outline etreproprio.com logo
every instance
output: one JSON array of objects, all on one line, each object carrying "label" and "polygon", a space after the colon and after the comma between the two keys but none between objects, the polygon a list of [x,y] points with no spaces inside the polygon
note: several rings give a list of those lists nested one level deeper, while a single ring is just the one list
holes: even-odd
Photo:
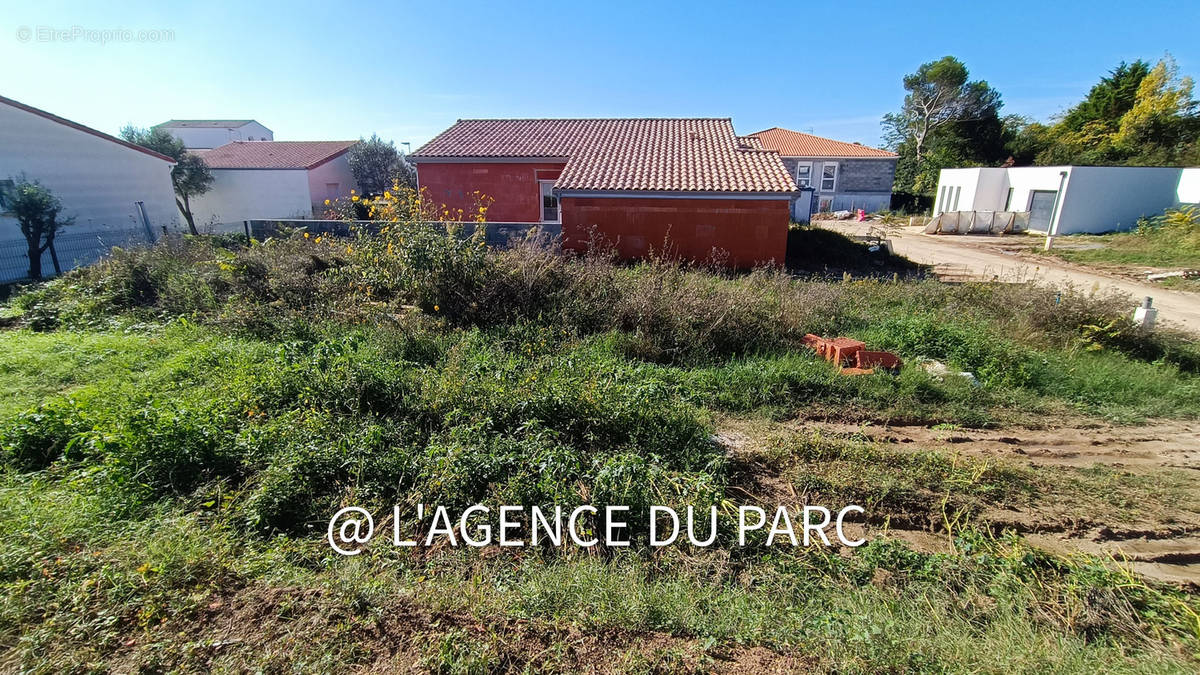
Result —
[{"label": "etreproprio.com logo", "polygon": [[94,28],[81,26],[61,27],[39,25],[37,26],[19,26],[16,30],[15,35],[18,42],[27,43],[83,43],[103,45],[113,43],[161,43],[172,42],[176,39],[174,29],[158,28],[154,29],[112,28]]}]

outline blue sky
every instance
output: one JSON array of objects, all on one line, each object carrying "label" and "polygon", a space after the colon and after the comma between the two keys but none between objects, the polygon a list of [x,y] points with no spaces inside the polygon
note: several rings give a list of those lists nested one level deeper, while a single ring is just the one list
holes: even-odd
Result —
[{"label": "blue sky", "polygon": [[[278,140],[350,139],[374,133],[416,147],[460,117],[729,116],[742,134],[777,125],[849,141],[879,143],[879,118],[902,104],[901,78],[922,63],[951,53],[1002,93],[1006,112],[1046,119],[1078,100],[1101,75],[1123,60],[1156,60],[1169,50],[1185,74],[1200,76],[1200,44],[1193,29],[1200,24],[1200,3],[1192,1],[947,3],[819,2],[800,0],[774,3],[656,2],[526,3],[397,2],[350,6],[335,2],[240,2],[10,3],[0,15],[0,94],[112,133],[128,122],[144,127],[172,118],[255,118],[274,130]],[[101,42],[98,32],[67,39],[76,30],[129,29],[134,40]],[[170,30],[170,40],[137,41],[137,31]],[[68,32],[55,38],[49,28]]]}]

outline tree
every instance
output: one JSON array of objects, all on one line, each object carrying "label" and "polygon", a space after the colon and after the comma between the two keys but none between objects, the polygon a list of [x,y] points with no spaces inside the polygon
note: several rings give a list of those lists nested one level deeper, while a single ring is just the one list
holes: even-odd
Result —
[{"label": "tree", "polygon": [[900,155],[895,173],[898,191],[931,194],[936,185],[940,169],[952,166],[968,166],[999,163],[1007,157],[1005,126],[998,113],[1002,106],[1000,94],[983,81],[969,81],[969,71],[955,57],[948,56],[936,61],[922,64],[916,72],[905,77],[902,83],[907,92],[901,112],[886,115],[882,121],[886,144]]},{"label": "tree", "polygon": [[1004,148],[1012,162],[1012,166],[1026,166],[1034,164],[1038,156],[1053,144],[1052,127],[1043,124],[1018,115],[1008,115],[1003,118]]},{"label": "tree", "polygon": [[948,124],[982,119],[996,114],[1001,105],[1000,95],[983,81],[968,82],[969,72],[963,63],[950,55],[936,61],[922,64],[915,73],[905,76],[903,86],[908,91],[901,112],[887,114],[884,119],[885,137],[894,148],[908,142],[917,164],[923,160],[932,135]]},{"label": "tree", "polygon": [[1140,84],[1150,70],[1149,64],[1141,59],[1129,64],[1121,63],[1089,90],[1084,100],[1074,106],[1065,113],[1061,121],[1062,128],[1074,132],[1080,132],[1088,124],[1098,122],[1114,133],[1117,129],[1121,119],[1134,105]]},{"label": "tree", "polygon": [[74,218],[58,218],[63,208],[61,201],[47,188],[34,181],[30,182],[22,175],[14,180],[14,186],[4,200],[8,212],[17,219],[20,230],[26,241],[29,264],[28,274],[31,279],[39,281],[42,277],[41,255],[53,244],[54,238],[58,231],[72,223]]},{"label": "tree", "polygon": [[370,139],[361,139],[348,151],[348,160],[351,171],[363,193],[372,196],[380,195],[397,184],[405,187],[416,188],[416,171],[390,141],[384,141],[374,134]]},{"label": "tree", "polygon": [[1162,163],[1173,162],[1187,143],[1195,140],[1197,129],[1197,102],[1192,99],[1193,81],[1190,77],[1180,77],[1174,59],[1168,55],[1157,63],[1140,82],[1133,105],[1121,118],[1114,139],[1116,144],[1129,150],[1133,163]]},{"label": "tree", "polygon": [[201,157],[187,150],[183,142],[162,129],[141,129],[128,125],[121,130],[120,135],[125,140],[171,158],[176,162],[171,174],[178,209],[183,216],[192,235],[198,235],[191,206],[191,199],[204,194],[211,190],[214,179],[210,169]]},{"label": "tree", "polygon": [[1200,122],[1197,117],[1197,104],[1192,98],[1193,85],[1190,78],[1180,77],[1174,60],[1168,55],[1152,67],[1143,60],[1119,64],[1090,89],[1084,99],[1072,107],[1052,126],[1039,129],[1034,124],[1027,127],[1034,134],[1025,133],[1010,140],[1028,149],[1035,141],[1039,146],[1034,163],[1042,165],[1184,165],[1199,154]]}]

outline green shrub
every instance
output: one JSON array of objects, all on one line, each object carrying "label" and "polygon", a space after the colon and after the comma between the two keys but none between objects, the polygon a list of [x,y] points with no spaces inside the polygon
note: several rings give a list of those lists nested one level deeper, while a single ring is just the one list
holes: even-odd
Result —
[{"label": "green shrub", "polygon": [[36,408],[20,414],[0,427],[0,449],[3,453],[4,462],[22,471],[44,469],[63,456],[72,442],[87,426],[80,420],[80,412],[72,400],[66,399],[50,399]]}]

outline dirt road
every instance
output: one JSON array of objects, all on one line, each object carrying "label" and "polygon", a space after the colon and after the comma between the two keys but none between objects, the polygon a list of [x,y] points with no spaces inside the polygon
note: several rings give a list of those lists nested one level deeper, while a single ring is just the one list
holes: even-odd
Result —
[{"label": "dirt road", "polygon": [[[925,235],[919,227],[890,228],[888,233],[896,253],[921,264],[931,265],[940,276],[979,280],[994,280],[1006,282],[1036,281],[1052,285],[1071,286],[1083,292],[1121,292],[1131,296],[1130,312],[1144,296],[1152,296],[1154,306],[1158,308],[1158,322],[1163,325],[1172,325],[1200,334],[1200,295],[1167,289],[1016,252],[1010,246],[1007,250],[1000,245],[1005,237],[960,235]],[[873,227],[870,222],[828,221],[819,224],[846,235],[864,235]]]}]

